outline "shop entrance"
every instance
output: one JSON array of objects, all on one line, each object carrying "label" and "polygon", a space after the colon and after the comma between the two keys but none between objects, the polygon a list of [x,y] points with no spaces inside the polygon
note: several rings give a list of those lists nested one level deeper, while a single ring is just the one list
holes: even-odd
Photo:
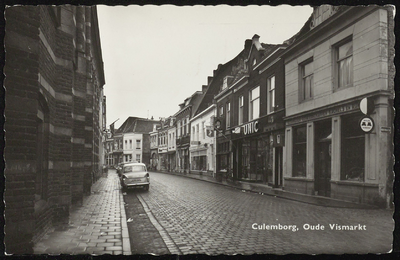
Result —
[{"label": "shop entrance", "polygon": [[314,160],[315,170],[315,187],[316,195],[325,196],[330,197],[330,191],[331,169],[331,141],[332,137],[331,120],[327,120],[315,124],[315,156]]},{"label": "shop entrance", "polygon": [[281,187],[282,185],[282,179],[283,177],[282,173],[283,155],[283,151],[282,147],[276,147],[275,150],[275,167],[274,182],[274,186],[277,187]]}]

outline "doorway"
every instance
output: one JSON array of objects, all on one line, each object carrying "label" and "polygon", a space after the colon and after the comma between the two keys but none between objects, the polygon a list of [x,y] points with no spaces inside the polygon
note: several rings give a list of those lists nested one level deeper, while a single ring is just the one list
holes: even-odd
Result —
[{"label": "doorway", "polygon": [[274,181],[274,187],[281,187],[282,185],[283,174],[282,173],[283,155],[283,148],[281,147],[275,147],[275,160],[274,165],[275,163]]},{"label": "doorway", "polygon": [[315,123],[315,153],[314,157],[315,173],[315,188],[316,195],[330,197],[331,190],[330,186],[332,157],[331,158],[332,129],[331,120],[326,120],[321,122]]}]

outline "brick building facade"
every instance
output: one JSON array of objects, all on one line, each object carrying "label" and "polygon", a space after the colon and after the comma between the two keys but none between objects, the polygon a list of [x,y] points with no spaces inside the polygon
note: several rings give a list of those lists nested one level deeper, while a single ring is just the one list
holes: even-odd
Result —
[{"label": "brick building facade", "polygon": [[70,6],[15,6],[6,9],[5,16],[7,21],[5,44],[7,64],[4,69],[6,77],[5,82],[6,95],[5,118],[6,141],[5,156],[6,169],[5,200],[6,205],[5,218],[5,241],[7,253],[32,253],[33,242],[55,223],[67,216],[71,205],[82,200],[84,193],[89,193],[92,183],[101,173],[101,161],[102,130],[105,125],[102,109],[104,77],[96,7]]}]

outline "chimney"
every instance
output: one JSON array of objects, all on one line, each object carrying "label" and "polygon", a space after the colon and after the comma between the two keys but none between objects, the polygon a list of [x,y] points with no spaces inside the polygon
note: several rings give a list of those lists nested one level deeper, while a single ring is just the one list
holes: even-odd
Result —
[{"label": "chimney", "polygon": [[252,44],[252,40],[248,39],[244,41],[246,42],[245,43],[244,48],[246,49],[250,49],[250,48]]},{"label": "chimney", "polygon": [[264,48],[262,47],[260,42],[259,41],[260,36],[256,34],[255,34],[252,39],[252,43],[254,44],[258,51],[259,50],[264,50]]}]

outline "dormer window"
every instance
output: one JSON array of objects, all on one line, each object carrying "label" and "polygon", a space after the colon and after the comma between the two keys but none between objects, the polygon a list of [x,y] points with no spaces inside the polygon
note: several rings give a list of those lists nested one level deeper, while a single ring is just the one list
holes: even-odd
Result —
[{"label": "dormer window", "polygon": [[226,77],[223,79],[223,83],[222,90],[226,89],[228,85],[228,78]]},{"label": "dormer window", "polygon": [[231,76],[225,76],[223,80],[223,83],[221,91],[222,90],[223,90],[229,87],[229,84],[231,80],[230,79],[234,78]]}]

